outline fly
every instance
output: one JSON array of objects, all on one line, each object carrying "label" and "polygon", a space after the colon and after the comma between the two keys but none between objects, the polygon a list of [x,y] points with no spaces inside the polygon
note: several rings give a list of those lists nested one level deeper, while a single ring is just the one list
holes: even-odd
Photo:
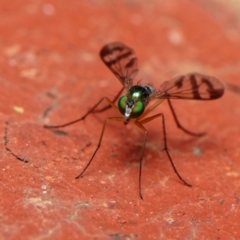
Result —
[{"label": "fly", "polygon": [[[195,133],[188,130],[180,124],[171,102],[171,99],[211,100],[219,98],[224,94],[224,88],[221,82],[217,79],[213,77],[196,73],[192,73],[185,75],[179,76],[168,81],[163,82],[158,89],[150,84],[140,85],[142,84],[133,85],[133,80],[138,71],[138,61],[134,51],[123,43],[117,42],[106,44],[100,51],[100,57],[105,64],[119,80],[123,86],[115,98],[111,100],[107,97],[102,98],[84,115],[80,118],[62,125],[45,125],[44,128],[59,128],[68,126],[72,124],[83,120],[90,114],[94,112],[101,112],[111,107],[119,114],[119,111],[122,116],[112,117],[105,119],[102,129],[98,145],[88,163],[76,179],[82,177],[94,158],[101,145],[105,130],[108,121],[122,121],[126,125],[131,121],[145,133],[140,159],[139,176],[139,196],[143,200],[141,182],[142,176],[142,165],[144,153],[148,132],[144,125],[145,124],[157,118],[161,118],[163,134],[164,149],[172,166],[174,171],[178,177],[186,186],[191,187],[192,185],[185,181],[178,172],[170,155],[168,149],[166,134],[165,119],[163,113],[159,113],[151,116],[147,115],[165,100],[167,100],[175,121],[178,127],[188,134],[195,136],[201,136],[205,133]],[[101,109],[97,109],[100,104],[105,101],[109,105]],[[124,89],[127,93],[121,97],[120,97]],[[149,104],[152,100],[156,100],[150,107]],[[115,103],[120,96],[117,106]]]}]

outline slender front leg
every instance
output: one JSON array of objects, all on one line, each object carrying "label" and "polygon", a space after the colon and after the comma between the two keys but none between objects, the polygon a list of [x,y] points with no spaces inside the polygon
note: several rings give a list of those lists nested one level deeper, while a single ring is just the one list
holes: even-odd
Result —
[{"label": "slender front leg", "polygon": [[100,137],[97,147],[94,152],[91,158],[86,166],[83,170],[76,178],[76,179],[80,178],[90,165],[94,157],[98,151],[101,146],[102,140],[105,130],[106,125],[108,121],[123,121],[123,117],[110,117],[106,119],[105,119],[104,123]]},{"label": "slender front leg", "polygon": [[141,129],[143,130],[145,134],[144,139],[141,155],[140,160],[139,175],[139,195],[142,200],[143,200],[143,198],[141,190],[142,189],[141,187],[141,183],[142,169],[142,165],[144,153],[146,143],[147,139],[148,132],[147,131],[143,125],[138,121],[133,122]]},{"label": "slender front leg", "polygon": [[58,128],[65,127],[78,122],[84,120],[90,113],[94,112],[94,111],[104,100],[108,102],[109,106],[113,107],[117,112],[119,112],[117,107],[109,98],[105,97],[104,97],[98,101],[85,115],[80,118],[70,122],[64,124],[58,125],[44,125],[45,128]]},{"label": "slender front leg", "polygon": [[145,136],[144,140],[143,147],[140,159],[140,163],[139,182],[139,192],[141,199],[143,199],[141,191],[141,178],[142,172],[141,174],[142,168],[142,161],[146,143],[147,137],[147,131],[143,126],[143,124],[147,123],[155,119],[156,118],[161,117],[162,119],[163,138],[164,142],[164,149],[163,149],[166,153],[174,170],[174,171],[178,177],[186,186],[191,187],[192,187],[192,185],[186,182],[181,176],[178,172],[169,153],[167,145],[166,131],[164,115],[161,113],[149,117],[141,120],[140,121],[136,120],[135,123],[136,125],[144,131],[145,131]]},{"label": "slender front leg", "polygon": [[[111,106],[110,104],[100,109],[95,109],[93,112],[95,113],[102,112],[112,107]],[[111,99],[112,103],[113,103],[117,102],[116,101],[120,96],[124,89],[124,87],[122,87],[122,88],[118,93],[112,101]]]},{"label": "slender front leg", "polygon": [[193,136],[197,136],[199,137],[205,135],[205,133],[195,133],[188,130],[182,126],[178,120],[178,119],[175,112],[170,100],[171,99],[167,99],[168,101],[169,106],[173,115],[175,121],[178,127],[179,128],[181,129],[186,133]]}]

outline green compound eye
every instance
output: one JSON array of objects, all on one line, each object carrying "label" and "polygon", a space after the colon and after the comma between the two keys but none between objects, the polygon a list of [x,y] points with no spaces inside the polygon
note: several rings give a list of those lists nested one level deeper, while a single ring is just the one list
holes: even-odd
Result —
[{"label": "green compound eye", "polygon": [[136,103],[133,109],[131,114],[131,118],[137,118],[142,115],[143,111],[144,113],[145,108],[143,103],[139,101],[139,102]]},{"label": "green compound eye", "polygon": [[[133,109],[132,110],[130,117],[133,118],[137,118],[144,112],[145,108],[143,103],[139,101],[140,102],[135,103],[135,105]],[[125,113],[125,110],[127,102],[127,96],[124,96],[120,98],[118,103],[118,107],[122,115],[126,114]]]},{"label": "green compound eye", "polygon": [[118,107],[122,115],[126,114],[125,113],[125,109],[127,100],[127,96],[124,96],[120,98],[118,102]]}]

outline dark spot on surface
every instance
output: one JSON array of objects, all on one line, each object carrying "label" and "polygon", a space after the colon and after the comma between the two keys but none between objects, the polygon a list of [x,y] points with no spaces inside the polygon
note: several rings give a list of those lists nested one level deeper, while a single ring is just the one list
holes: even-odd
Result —
[{"label": "dark spot on surface", "polygon": [[109,235],[111,239],[112,240],[130,240],[139,239],[138,235],[136,234],[128,234],[117,233],[113,234],[109,234]]},{"label": "dark spot on surface", "polygon": [[52,130],[53,133],[58,136],[65,136],[69,134],[65,131],[61,130],[56,129],[58,130]]}]

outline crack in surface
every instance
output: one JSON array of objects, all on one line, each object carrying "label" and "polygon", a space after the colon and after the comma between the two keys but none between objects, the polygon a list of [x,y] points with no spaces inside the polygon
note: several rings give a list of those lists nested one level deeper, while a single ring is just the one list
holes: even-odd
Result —
[{"label": "crack in surface", "polygon": [[9,121],[6,121],[5,124],[4,135],[3,139],[4,137],[4,143],[6,151],[10,152],[12,156],[13,155],[17,160],[23,161],[24,163],[28,163],[29,161],[26,157],[22,156],[19,156],[15,153],[14,152],[11,148],[8,147],[8,143],[10,142],[8,138],[8,131]]}]

